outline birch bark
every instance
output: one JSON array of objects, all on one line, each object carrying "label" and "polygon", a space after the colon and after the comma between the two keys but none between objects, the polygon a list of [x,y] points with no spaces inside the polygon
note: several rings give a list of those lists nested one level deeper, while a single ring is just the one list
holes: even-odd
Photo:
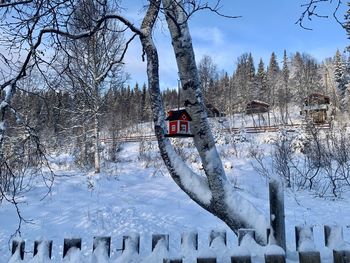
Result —
[{"label": "birch bark", "polygon": [[[241,228],[254,228],[257,232],[257,238],[260,243],[266,243],[266,232],[268,225],[266,220],[260,211],[255,208],[251,203],[241,197],[233,188],[227,178],[209,126],[203,100],[197,67],[190,33],[187,21],[188,20],[182,0],[162,0],[162,1],[176,59],[185,100],[185,106],[192,119],[191,129],[194,135],[194,142],[200,156],[206,177],[207,187],[211,197],[209,203],[205,202],[200,198],[192,198],[200,205],[213,214],[221,219],[236,233]],[[185,183],[187,174],[180,172],[175,175],[171,173],[173,177],[182,189],[191,196],[199,190],[188,187]],[[170,172],[177,168],[170,165]],[[165,158],[166,163],[174,163]],[[198,178],[198,176],[191,175]]]}]

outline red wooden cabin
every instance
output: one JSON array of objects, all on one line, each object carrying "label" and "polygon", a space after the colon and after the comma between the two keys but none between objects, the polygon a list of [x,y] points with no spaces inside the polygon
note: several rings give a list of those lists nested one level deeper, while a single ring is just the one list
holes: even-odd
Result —
[{"label": "red wooden cabin", "polygon": [[185,109],[178,109],[176,110],[172,110],[168,111],[168,117],[165,119],[169,122],[168,123],[169,134],[165,135],[168,137],[192,137],[193,135],[191,134],[190,127],[190,123],[192,120],[191,118]]}]

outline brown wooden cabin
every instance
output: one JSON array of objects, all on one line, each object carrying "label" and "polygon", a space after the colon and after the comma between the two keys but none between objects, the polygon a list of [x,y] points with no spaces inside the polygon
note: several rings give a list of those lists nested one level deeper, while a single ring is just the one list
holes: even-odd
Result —
[{"label": "brown wooden cabin", "polygon": [[305,113],[306,118],[310,118],[314,123],[325,123],[327,120],[327,112],[329,108],[330,101],[330,97],[320,93],[311,93],[311,94],[307,96],[304,100],[304,104],[302,113]]},{"label": "brown wooden cabin", "polygon": [[207,104],[205,105],[208,117],[225,117],[225,113],[219,111],[214,105],[210,104]]},{"label": "brown wooden cabin", "polygon": [[248,103],[247,102],[246,109],[246,114],[263,113],[268,112],[269,110],[270,105],[269,104],[262,101],[257,100],[253,100]]}]

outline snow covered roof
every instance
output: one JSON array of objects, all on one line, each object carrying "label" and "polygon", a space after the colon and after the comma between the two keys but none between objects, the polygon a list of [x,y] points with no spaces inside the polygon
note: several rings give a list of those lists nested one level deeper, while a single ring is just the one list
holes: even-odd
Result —
[{"label": "snow covered roof", "polygon": [[271,106],[267,103],[259,100],[253,100],[248,103],[246,104],[249,105],[257,104],[268,107]]},{"label": "snow covered roof", "polygon": [[326,95],[319,93],[311,93],[304,99],[305,105],[312,104],[316,104],[314,103],[321,104],[330,104],[330,97]]},{"label": "snow covered roof", "polygon": [[183,108],[179,108],[181,109],[172,110],[168,111],[168,117],[165,119],[169,121],[183,119],[181,118],[183,114],[186,115],[188,121],[192,121],[192,119],[185,109]]}]

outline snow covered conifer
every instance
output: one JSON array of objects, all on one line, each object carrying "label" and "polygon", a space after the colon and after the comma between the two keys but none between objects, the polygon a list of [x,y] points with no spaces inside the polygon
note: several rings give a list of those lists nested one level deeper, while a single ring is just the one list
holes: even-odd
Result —
[{"label": "snow covered conifer", "polygon": [[264,63],[262,59],[260,59],[256,76],[256,80],[258,96],[257,99],[261,100],[262,101],[266,101],[268,100],[268,96],[269,90],[268,92],[267,74],[266,72]]},{"label": "snow covered conifer", "polygon": [[286,55],[286,50],[284,50],[283,60],[282,77],[282,84],[279,91],[279,103],[281,110],[282,121],[287,124],[289,112],[288,111],[288,103],[290,100],[289,80],[290,70],[289,72],[287,53]]},{"label": "snow covered conifer", "polygon": [[337,87],[336,87],[338,98],[339,103],[340,101],[340,109],[343,110],[346,106],[347,99],[346,98],[346,91],[347,87],[348,79],[346,72],[346,65],[343,57],[340,51],[338,50],[337,49],[334,59],[333,63],[334,67],[334,74]]},{"label": "snow covered conifer", "polygon": [[273,104],[274,106],[276,101],[275,98],[277,91],[277,84],[279,76],[280,70],[279,66],[277,62],[277,58],[275,53],[273,51],[270,58],[269,65],[267,71],[267,78],[270,91],[269,97],[270,99],[269,103]]},{"label": "snow covered conifer", "polygon": [[[347,33],[348,37],[349,40],[350,38],[350,2],[347,2],[348,9],[346,13],[344,19],[345,17],[345,20],[343,26],[345,29]],[[348,51],[350,51],[350,46],[347,47]]]}]

